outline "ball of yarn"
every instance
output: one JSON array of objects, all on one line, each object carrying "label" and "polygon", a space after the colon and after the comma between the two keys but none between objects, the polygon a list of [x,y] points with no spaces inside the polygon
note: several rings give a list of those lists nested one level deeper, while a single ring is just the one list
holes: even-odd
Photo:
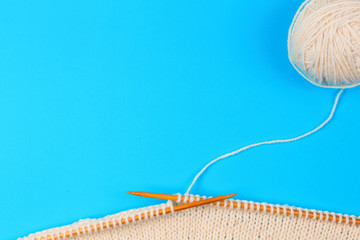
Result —
[{"label": "ball of yarn", "polygon": [[356,86],[360,84],[360,0],[307,0],[301,6],[295,16],[289,31],[288,42],[288,49],[290,61],[300,74],[312,83],[318,86],[332,88],[348,88]]}]

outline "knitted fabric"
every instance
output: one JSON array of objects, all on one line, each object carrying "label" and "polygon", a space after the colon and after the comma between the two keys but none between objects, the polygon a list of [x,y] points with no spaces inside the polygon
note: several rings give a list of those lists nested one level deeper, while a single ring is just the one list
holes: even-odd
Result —
[{"label": "knitted fabric", "polygon": [[[351,240],[360,239],[360,228],[358,225],[349,223],[349,219],[355,220],[357,218],[344,215],[316,211],[324,217],[323,220],[306,217],[309,213],[315,213],[315,211],[284,206],[278,206],[250,202],[252,207],[246,210],[238,208],[231,207],[235,201],[230,201],[230,207],[223,207],[212,205],[208,205],[176,212],[162,216],[155,216],[148,219],[122,224],[119,226],[109,224],[117,219],[121,219],[134,216],[145,212],[163,209],[170,204],[165,204],[127,211],[100,219],[87,219],[71,225],[52,229],[37,233],[24,238],[24,240],[45,239],[93,240],[152,239],[247,239],[310,239],[319,240],[324,239],[329,240],[333,239],[340,240],[344,239]],[[305,217],[299,216],[254,210],[254,206],[270,206],[275,209],[281,207],[299,210],[306,213]],[[333,221],[329,221],[329,216],[347,217],[346,223],[340,223]],[[63,233],[69,231],[72,233],[70,237],[66,237]],[[94,230],[90,230],[90,225],[99,227]],[[89,231],[85,232],[84,230],[87,225]]]}]

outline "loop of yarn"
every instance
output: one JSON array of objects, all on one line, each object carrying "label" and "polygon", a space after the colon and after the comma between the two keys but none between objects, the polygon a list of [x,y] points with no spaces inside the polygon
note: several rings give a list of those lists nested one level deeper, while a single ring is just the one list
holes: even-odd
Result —
[{"label": "loop of yarn", "polygon": [[318,86],[330,88],[350,88],[360,84],[360,0],[306,0],[300,7],[295,16],[289,31],[288,42],[288,47],[289,59],[298,72],[309,81]]}]

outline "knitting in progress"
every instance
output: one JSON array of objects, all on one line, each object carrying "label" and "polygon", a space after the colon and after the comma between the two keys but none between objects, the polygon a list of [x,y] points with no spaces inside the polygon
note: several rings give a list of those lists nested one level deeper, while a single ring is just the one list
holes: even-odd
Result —
[{"label": "knitting in progress", "polygon": [[[235,200],[230,199],[214,205],[207,205],[161,216],[165,209],[173,206],[173,202],[144,208],[131,210],[97,219],[86,219],[72,225],[46,230],[23,238],[23,240],[45,240],[60,239],[87,240],[110,239],[114,240],[137,239],[158,239],[162,240],[171,239],[271,239],[306,239],[310,240],[329,239],[343,240],[348,239],[360,239],[360,219],[351,216],[292,207]],[[198,201],[200,196],[178,194],[176,203]],[[142,214],[146,216],[143,220],[136,220],[136,217]]]},{"label": "knitting in progress", "polygon": [[184,195],[178,194],[174,201],[170,200],[165,204],[158,205],[126,211],[99,219],[86,219],[70,225],[51,229],[36,233],[20,239],[29,240],[53,240],[64,239],[89,240],[108,239],[112,240],[129,239],[277,239],[312,239],[316,240],[327,239],[347,240],[360,239],[360,218],[352,216],[287,206],[230,199],[207,205],[188,209],[178,212],[174,212],[174,206],[207,198],[189,194],[192,188],[202,174],[214,163],[254,147],[271,144],[292,142],[305,138],[321,129],[333,119],[340,98],[346,88],[351,88],[360,84],[360,0],[306,0],[300,7],[295,16],[289,30],[288,41],[288,52],[290,61],[298,72],[311,83],[321,87],[339,89],[328,117],[320,124],[312,130],[294,138],[273,140],[252,144],[223,155],[209,162],[195,177]]}]

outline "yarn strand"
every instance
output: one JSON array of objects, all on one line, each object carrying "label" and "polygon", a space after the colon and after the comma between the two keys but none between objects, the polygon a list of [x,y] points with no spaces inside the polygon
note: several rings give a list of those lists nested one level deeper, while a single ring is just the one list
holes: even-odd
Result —
[{"label": "yarn strand", "polygon": [[317,127],[314,129],[302,135],[293,138],[267,141],[256,143],[248,145],[232,152],[222,155],[208,163],[195,177],[192,182],[187,191],[186,194],[189,194],[192,188],[200,176],[212,165],[220,160],[227,158],[249,149],[252,148],[263,145],[267,145],[279,143],[284,143],[296,141],[306,137],[318,131],[322,128],[328,123],[330,122],[333,117],[338,105],[339,99],[342,94],[344,90],[345,89],[341,89],[338,93],[336,97],[330,114],[326,120]]}]

